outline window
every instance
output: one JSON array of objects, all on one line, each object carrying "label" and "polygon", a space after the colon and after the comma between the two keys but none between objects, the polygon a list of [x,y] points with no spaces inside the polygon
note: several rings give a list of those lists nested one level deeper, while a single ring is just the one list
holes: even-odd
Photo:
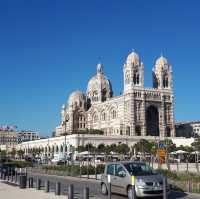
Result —
[{"label": "window", "polygon": [[101,120],[104,121],[106,120],[106,113],[104,111],[101,116]]},{"label": "window", "polygon": [[114,166],[116,165],[113,164],[111,164],[107,166],[107,174],[110,175],[114,175]]},{"label": "window", "polygon": [[125,83],[128,84],[130,83],[130,74],[128,70],[125,75]]},{"label": "window", "polygon": [[93,122],[97,122],[98,121],[98,117],[96,113],[93,115]]},{"label": "window", "polygon": [[166,73],[163,77],[163,86],[164,88],[168,88],[169,84],[168,79],[168,75]]},{"label": "window", "polygon": [[134,72],[133,81],[134,85],[139,85],[140,81],[140,76],[138,71],[136,71]]},{"label": "window", "polygon": [[94,102],[95,101],[98,101],[98,93],[99,92],[95,91],[94,90],[92,98]]},{"label": "window", "polygon": [[114,119],[116,118],[116,110],[112,110],[111,113],[111,118]]},{"label": "window", "polygon": [[125,171],[123,167],[119,164],[116,164],[116,168],[115,166],[116,170],[116,171],[115,175],[121,177],[121,175],[120,175],[123,171],[125,174]]}]

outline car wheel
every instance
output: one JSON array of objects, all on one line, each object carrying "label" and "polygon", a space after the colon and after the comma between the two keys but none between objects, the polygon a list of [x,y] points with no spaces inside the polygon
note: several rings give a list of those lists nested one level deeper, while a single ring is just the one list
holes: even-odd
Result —
[{"label": "car wheel", "polygon": [[107,184],[103,183],[101,185],[101,192],[103,195],[107,195],[108,194],[108,190],[106,185]]},{"label": "car wheel", "polygon": [[134,198],[133,195],[132,187],[130,185],[127,190],[127,193],[128,199],[132,199],[132,198],[136,199],[137,197],[136,196],[136,192]]}]

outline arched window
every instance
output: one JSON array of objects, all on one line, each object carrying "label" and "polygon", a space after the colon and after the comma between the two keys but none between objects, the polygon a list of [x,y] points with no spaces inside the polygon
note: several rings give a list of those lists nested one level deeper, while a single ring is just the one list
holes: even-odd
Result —
[{"label": "arched window", "polygon": [[128,84],[130,83],[130,75],[129,71],[126,71],[125,76],[125,83]]},{"label": "arched window", "polygon": [[140,79],[139,74],[137,74],[136,78],[137,76],[136,81],[137,85],[139,85],[139,77]]},{"label": "arched window", "polygon": [[130,126],[126,126],[126,135],[129,136],[130,136]]},{"label": "arched window", "polygon": [[133,81],[134,85],[136,85],[137,79],[136,74],[134,72]]},{"label": "arched window", "polygon": [[163,79],[163,86],[164,88],[168,88],[169,84],[168,75],[166,74],[164,74]]},{"label": "arched window", "polygon": [[135,125],[135,132],[136,136],[141,136],[141,128],[138,124],[136,127]]},{"label": "arched window", "polygon": [[104,88],[102,92],[102,101],[106,101],[107,97],[107,92],[105,88]]},{"label": "arched window", "polygon": [[98,116],[95,112],[93,115],[93,122],[97,122],[98,120]]},{"label": "arched window", "polygon": [[111,112],[111,118],[114,119],[117,117],[116,109],[115,111],[114,108]]},{"label": "arched window", "polygon": [[92,100],[94,101],[98,101],[98,92],[96,91],[93,92]]},{"label": "arched window", "polygon": [[63,152],[63,146],[61,144],[60,151]]},{"label": "arched window", "polygon": [[140,81],[140,76],[138,71],[135,71],[133,77],[133,81],[134,85],[139,85]]},{"label": "arched window", "polygon": [[166,137],[170,137],[171,135],[171,131],[170,127],[166,127]]},{"label": "arched window", "polygon": [[84,113],[80,112],[75,112],[74,115],[74,125],[73,129],[76,130],[85,128],[86,124],[85,126],[86,120]]},{"label": "arched window", "polygon": [[104,121],[106,120],[106,113],[104,112],[102,112],[101,116],[101,120]]}]

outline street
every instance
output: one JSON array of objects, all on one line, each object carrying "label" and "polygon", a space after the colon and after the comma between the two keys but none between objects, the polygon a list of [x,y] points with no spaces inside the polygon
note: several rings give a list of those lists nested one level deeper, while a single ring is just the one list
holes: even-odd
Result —
[{"label": "street", "polygon": [[[38,177],[42,180],[42,186],[44,186],[45,179],[50,181],[50,189],[53,193],[55,190],[55,183],[57,182],[61,182],[61,190],[62,194],[66,195],[67,193],[67,189],[68,185],[73,184],[74,184],[74,192],[77,199],[79,199],[81,194],[82,194],[84,187],[88,186],[90,191],[90,196],[91,198],[100,199],[105,199],[109,198],[107,196],[103,196],[100,191],[100,181],[92,179],[79,178],[71,177],[57,176],[40,174],[32,173],[33,174],[28,174],[29,177],[35,177],[33,178],[36,179]],[[189,194],[178,192],[174,192],[172,191],[169,195],[169,199],[181,198],[188,199],[199,199],[200,195],[196,194]],[[115,199],[124,199],[128,197],[122,195],[112,194],[112,198]],[[35,180],[34,181],[34,185],[36,182],[36,180]]]}]

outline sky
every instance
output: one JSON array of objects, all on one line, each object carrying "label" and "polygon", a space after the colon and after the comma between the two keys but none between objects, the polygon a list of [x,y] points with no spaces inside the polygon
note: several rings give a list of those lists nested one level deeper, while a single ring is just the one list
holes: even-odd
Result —
[{"label": "sky", "polygon": [[175,104],[175,117],[176,121],[200,120],[200,108],[199,104],[200,92],[200,11],[200,0],[194,0],[189,1],[175,0],[60,0],[7,0],[0,2],[0,74],[0,124],[17,125],[19,129],[25,130],[29,129],[38,131],[43,135],[50,135],[60,121],[60,113],[62,104],[67,103],[68,97],[72,91],[77,90],[86,91],[88,81],[96,72],[96,64],[100,62],[104,65],[104,73],[111,81],[115,95],[119,95],[123,88],[123,66],[129,53],[134,49],[139,55],[145,67],[145,87],[152,87],[152,69],[157,58],[162,54],[167,58],[173,69]]}]

